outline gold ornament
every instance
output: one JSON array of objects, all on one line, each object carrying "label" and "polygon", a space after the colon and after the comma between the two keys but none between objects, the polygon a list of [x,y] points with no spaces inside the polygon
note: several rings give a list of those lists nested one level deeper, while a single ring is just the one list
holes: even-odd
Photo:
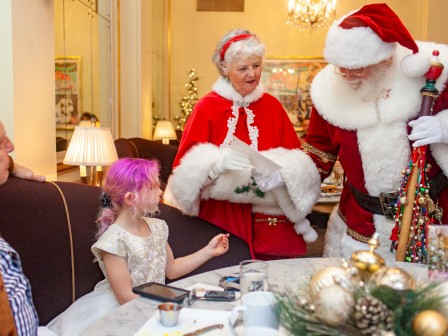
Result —
[{"label": "gold ornament", "polygon": [[390,287],[396,290],[405,290],[414,289],[416,285],[415,279],[407,272],[401,268],[395,267],[384,267],[372,275],[372,279],[373,283],[377,286],[381,286],[382,285]]},{"label": "gold ornament", "polygon": [[378,239],[379,235],[380,234],[376,233],[368,240],[369,250],[362,250],[353,252],[351,259],[351,263],[359,272],[362,278],[365,280],[369,279],[372,274],[378,271],[385,266],[385,261],[381,256],[373,251],[378,248],[379,244]]},{"label": "gold ornament", "polygon": [[329,266],[331,267],[322,268],[312,276],[310,283],[310,294],[312,298],[318,298],[320,292],[322,288],[327,287],[334,285],[340,285],[345,288],[351,291],[352,287],[347,271],[343,267]]},{"label": "gold ornament", "polygon": [[443,315],[438,312],[434,310],[425,310],[419,313],[418,313],[413,322],[413,329],[416,336],[445,336],[448,330],[448,324]]},{"label": "gold ornament", "polygon": [[333,326],[338,326],[346,323],[352,312],[355,303],[354,301],[353,294],[345,288],[339,285],[331,285],[321,289],[319,297],[315,299],[315,314],[318,319],[327,324]]}]

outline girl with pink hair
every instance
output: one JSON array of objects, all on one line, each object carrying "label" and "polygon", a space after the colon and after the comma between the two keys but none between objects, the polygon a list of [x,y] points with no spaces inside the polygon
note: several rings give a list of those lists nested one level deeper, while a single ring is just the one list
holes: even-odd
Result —
[{"label": "girl with pink hair", "polygon": [[116,162],[110,167],[103,185],[102,205],[98,219],[98,241],[92,246],[92,250],[106,279],[97,284],[94,291],[80,298],[64,312],[49,323],[48,327],[60,335],[78,335],[88,327],[115,307],[138,297],[131,288],[150,282],[165,283],[165,277],[173,279],[187,274],[211,258],[224,254],[229,250],[228,234],[219,234],[212,238],[208,245],[193,254],[175,259],[168,243],[168,227],[165,221],[150,216],[157,212],[161,194],[159,178],[159,166],[156,161],[126,158]]}]

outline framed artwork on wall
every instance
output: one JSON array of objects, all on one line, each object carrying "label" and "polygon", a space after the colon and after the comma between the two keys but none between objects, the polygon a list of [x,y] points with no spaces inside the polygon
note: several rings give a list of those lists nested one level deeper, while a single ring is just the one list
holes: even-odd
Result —
[{"label": "framed artwork on wall", "polygon": [[287,112],[290,119],[296,130],[300,130],[302,120],[309,119],[312,105],[310,94],[310,88],[312,80],[318,72],[326,66],[326,61],[321,57],[296,57],[292,58],[267,58],[263,60],[263,68],[261,80],[267,91],[278,99],[282,104]]},{"label": "framed artwork on wall", "polygon": [[65,125],[75,125],[79,123],[81,104],[81,56],[72,56],[70,57],[57,57],[55,60],[55,110],[57,127]]}]

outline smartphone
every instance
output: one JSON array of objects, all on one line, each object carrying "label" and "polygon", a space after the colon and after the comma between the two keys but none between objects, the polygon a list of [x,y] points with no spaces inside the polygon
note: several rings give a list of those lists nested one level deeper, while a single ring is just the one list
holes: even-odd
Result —
[{"label": "smartphone", "polygon": [[220,286],[224,288],[224,290],[229,291],[239,291],[240,285],[240,280],[238,275],[228,275],[230,276],[225,276],[221,278],[219,282]]},{"label": "smartphone", "polygon": [[142,296],[159,301],[164,302],[168,302],[183,303],[184,299],[189,295],[190,291],[183,289],[167,285],[154,282],[150,282],[133,288],[133,292]]},{"label": "smartphone", "polygon": [[218,291],[210,290],[205,293],[205,294],[203,298],[204,300],[217,301],[231,301],[235,300],[236,297],[235,292],[231,291]]}]

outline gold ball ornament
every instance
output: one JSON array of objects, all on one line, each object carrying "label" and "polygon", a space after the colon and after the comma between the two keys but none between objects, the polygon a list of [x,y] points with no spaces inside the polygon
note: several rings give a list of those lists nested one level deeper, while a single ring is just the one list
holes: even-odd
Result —
[{"label": "gold ball ornament", "polygon": [[384,267],[372,275],[372,279],[371,279],[376,286],[380,286],[382,285],[390,287],[396,290],[405,290],[414,289],[416,285],[416,281],[409,273],[402,269],[397,267]]},{"label": "gold ball ornament", "polygon": [[359,272],[362,278],[365,280],[369,279],[372,274],[378,271],[385,266],[385,260],[381,256],[373,251],[378,248],[379,244],[378,240],[379,234],[376,232],[368,242],[369,250],[362,250],[353,252],[351,258],[350,262]]},{"label": "gold ball ornament", "polygon": [[339,285],[330,285],[332,286],[325,287],[321,289],[319,297],[315,299],[315,314],[318,319],[327,324],[333,326],[338,326],[346,323],[352,313],[355,302],[352,293],[345,288]]},{"label": "gold ball ornament", "polygon": [[339,284],[343,287],[351,291],[352,287],[347,270],[341,267],[330,266],[321,269],[314,274],[311,279],[309,289],[310,287],[310,294],[313,299],[319,298],[320,292],[323,288]]},{"label": "gold ball ornament", "polygon": [[445,336],[448,330],[448,323],[444,316],[438,312],[434,310],[425,310],[419,313],[418,313],[413,322],[413,330],[416,336]]}]

